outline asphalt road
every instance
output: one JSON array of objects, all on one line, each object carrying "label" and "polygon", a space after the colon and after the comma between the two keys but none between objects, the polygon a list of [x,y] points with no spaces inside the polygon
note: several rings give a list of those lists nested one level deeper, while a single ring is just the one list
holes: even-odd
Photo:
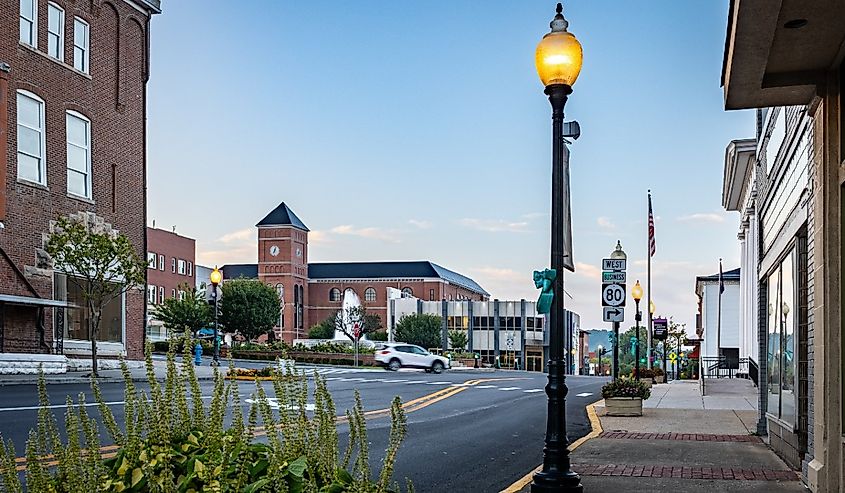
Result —
[{"label": "asphalt road", "polygon": [[[405,402],[448,388],[462,390],[408,413],[408,433],[398,456],[394,477],[403,483],[405,478],[411,478],[417,491],[455,491],[484,492],[501,490],[541,463],[546,414],[545,375],[530,372],[498,371],[494,372],[448,371],[440,375],[409,371],[393,372],[322,367],[318,370],[326,377],[339,414],[353,405],[355,388],[360,391],[365,410],[386,409],[396,394]],[[14,442],[18,456],[22,456],[28,431],[37,424],[37,393],[34,385],[15,385],[0,388],[0,436]],[[604,379],[600,377],[571,376],[566,379],[570,390],[567,402],[568,434],[571,441],[588,433],[590,428],[584,407],[598,399]],[[390,423],[388,418],[375,418],[368,421],[372,469],[377,474],[387,441]],[[87,403],[93,404],[94,400],[88,385],[56,384],[48,387],[51,404],[61,426],[66,397],[85,393]],[[100,389],[120,424],[123,418],[123,384],[103,384]],[[255,389],[252,382],[241,382],[241,397]],[[205,396],[211,395],[211,381],[202,381],[201,387]],[[345,440],[346,428],[340,426],[341,441]],[[94,406],[87,409],[92,416],[99,416]],[[473,380],[485,380],[472,385],[460,385]],[[104,445],[109,443],[105,431],[102,440]]]}]

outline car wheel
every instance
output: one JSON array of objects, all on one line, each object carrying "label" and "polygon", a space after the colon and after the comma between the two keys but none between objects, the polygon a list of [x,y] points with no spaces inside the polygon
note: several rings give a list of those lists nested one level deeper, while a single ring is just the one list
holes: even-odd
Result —
[{"label": "car wheel", "polygon": [[444,367],[443,363],[439,361],[435,361],[432,365],[431,371],[436,374],[441,374],[444,368]]},{"label": "car wheel", "polygon": [[395,359],[390,360],[389,364],[388,365],[388,369],[391,371],[397,371],[401,368],[401,364],[399,360],[394,358]]}]

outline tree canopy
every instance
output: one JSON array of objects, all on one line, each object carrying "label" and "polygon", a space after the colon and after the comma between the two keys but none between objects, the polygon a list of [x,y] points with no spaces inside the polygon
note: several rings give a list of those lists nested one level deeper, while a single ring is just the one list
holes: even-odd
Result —
[{"label": "tree canopy", "polygon": [[227,331],[236,332],[250,340],[269,332],[279,323],[280,309],[280,300],[278,292],[273,288],[256,279],[239,278],[227,281],[222,284],[222,296],[220,302],[220,321]]},{"label": "tree canopy", "polygon": [[416,345],[426,348],[440,347],[442,344],[441,336],[442,324],[442,317],[431,314],[410,314],[404,316],[396,323],[394,340]]},{"label": "tree canopy", "polygon": [[205,291],[186,285],[182,285],[178,288],[184,294],[182,298],[168,298],[155,307],[152,316],[160,321],[174,334],[181,334],[187,331],[194,335],[197,330],[209,326],[213,319],[213,309],[206,300]]}]

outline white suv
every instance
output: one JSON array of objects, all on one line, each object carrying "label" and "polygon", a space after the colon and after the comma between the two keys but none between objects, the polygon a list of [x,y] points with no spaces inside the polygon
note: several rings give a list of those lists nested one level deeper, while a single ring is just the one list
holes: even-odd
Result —
[{"label": "white suv", "polygon": [[440,373],[445,369],[450,368],[449,361],[447,358],[433,354],[418,346],[404,343],[381,343],[376,346],[374,357],[376,363],[392,371],[396,371],[402,367],[419,368],[424,368],[427,372]]}]

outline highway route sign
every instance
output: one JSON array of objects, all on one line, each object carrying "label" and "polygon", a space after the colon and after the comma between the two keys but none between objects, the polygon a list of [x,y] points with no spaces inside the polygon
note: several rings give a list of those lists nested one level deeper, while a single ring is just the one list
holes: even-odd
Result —
[{"label": "highway route sign", "polygon": [[618,259],[606,258],[602,260],[602,271],[626,271],[626,259]]},{"label": "highway route sign", "polygon": [[603,307],[603,322],[624,322],[624,307],[607,307]]},{"label": "highway route sign", "polygon": [[625,306],[626,295],[625,284],[602,284],[602,307],[621,307]]}]

